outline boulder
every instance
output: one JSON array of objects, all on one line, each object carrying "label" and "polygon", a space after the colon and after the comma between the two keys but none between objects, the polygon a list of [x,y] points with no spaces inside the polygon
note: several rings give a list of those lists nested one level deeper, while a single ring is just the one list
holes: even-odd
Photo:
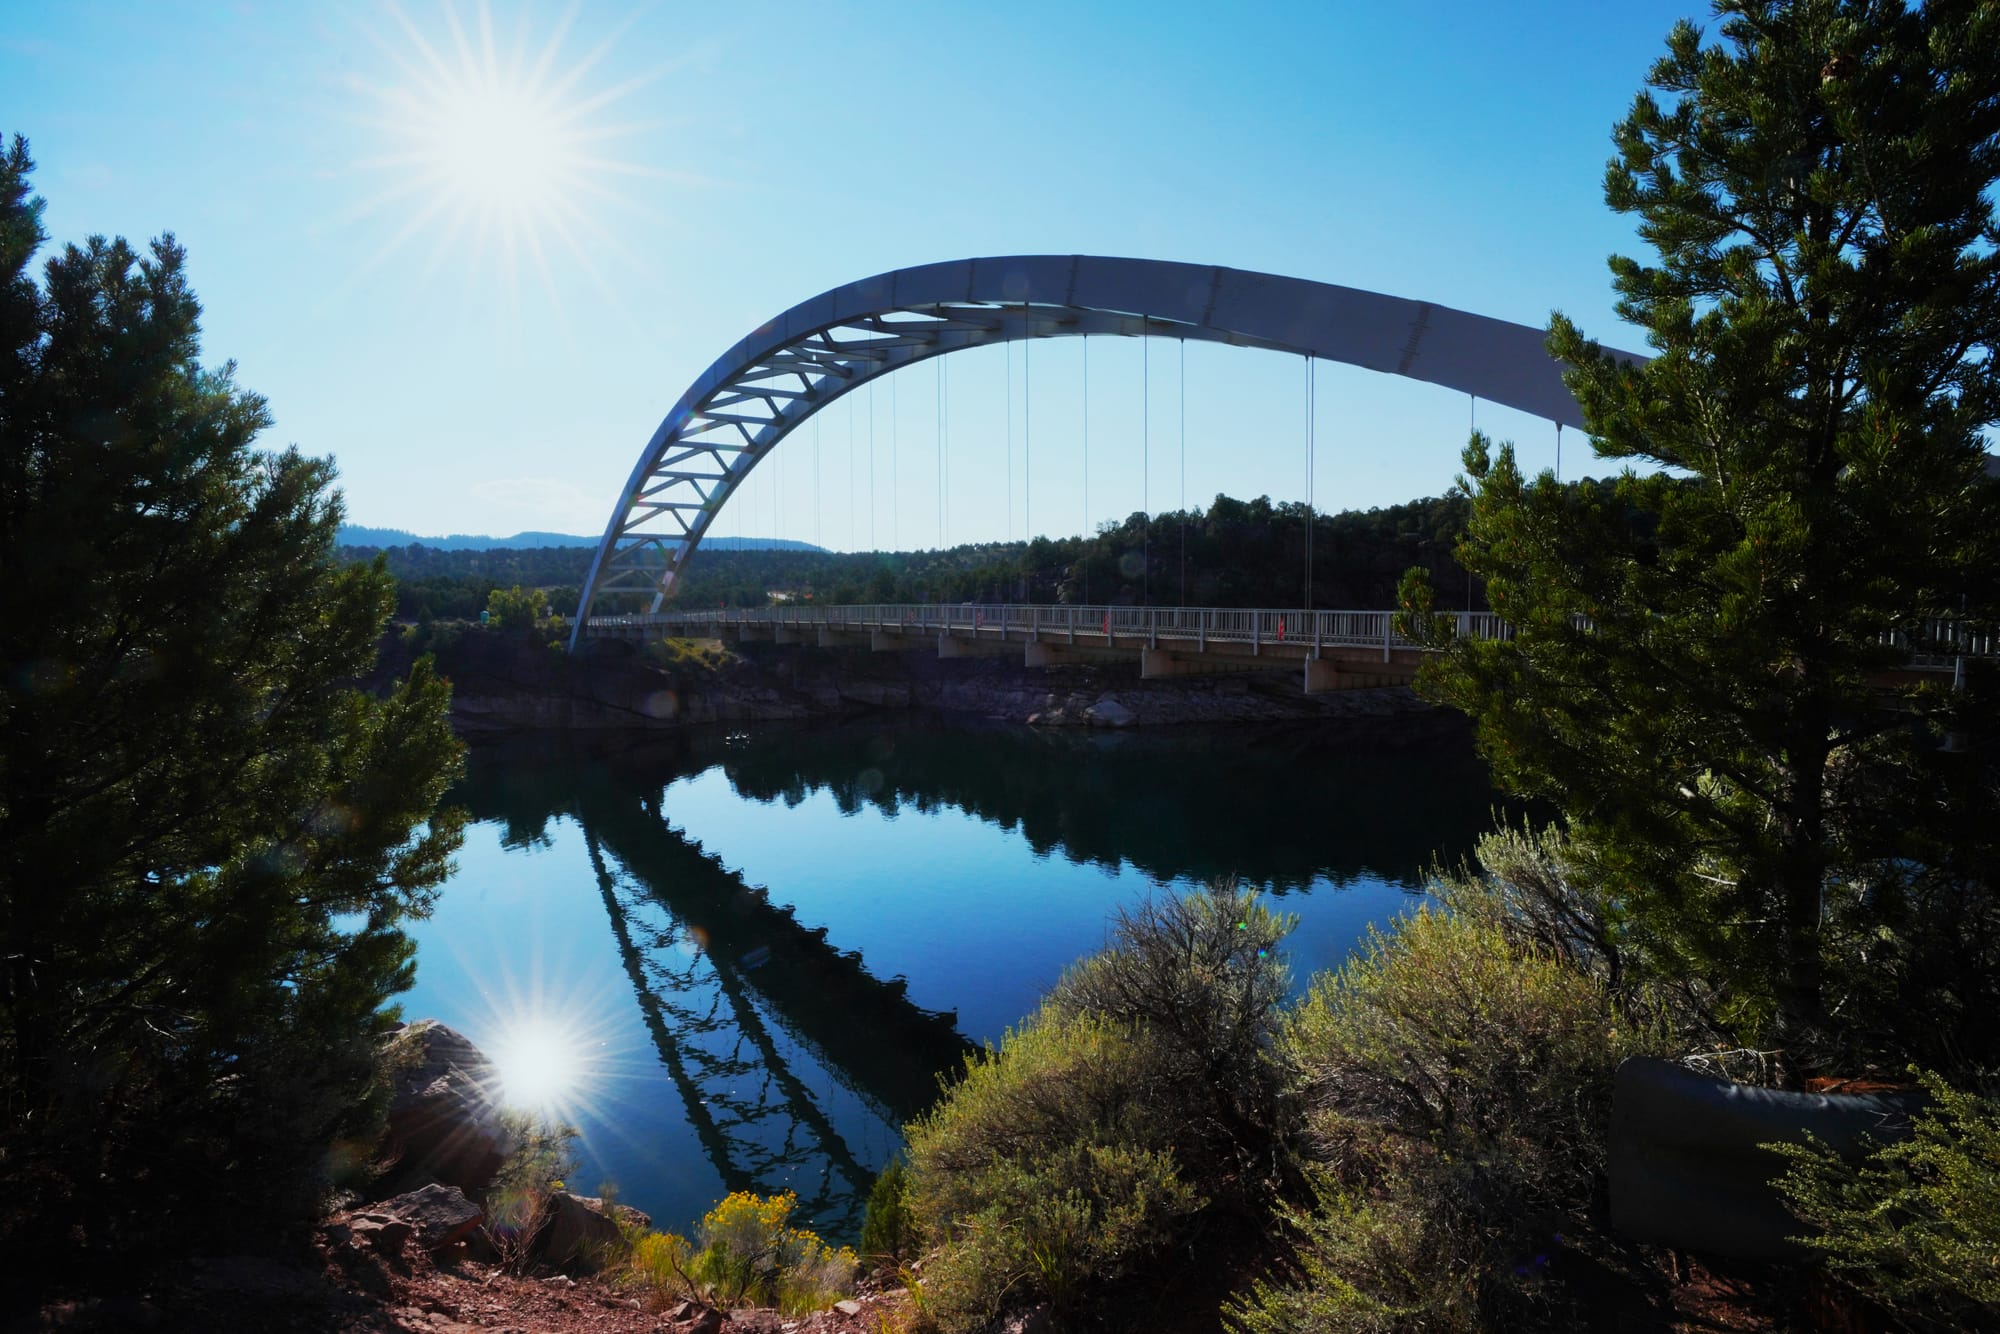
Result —
[{"label": "boulder", "polygon": [[[622,1248],[623,1236],[602,1199],[559,1191],[552,1194],[543,1209],[529,1253],[550,1266],[588,1273],[598,1268],[605,1256]],[[635,1210],[626,1211],[620,1206],[610,1207],[650,1225],[650,1219]]]},{"label": "boulder", "polygon": [[373,1208],[372,1213],[407,1224],[413,1231],[417,1242],[428,1252],[436,1253],[468,1237],[484,1220],[484,1211],[455,1187],[433,1184],[383,1202]]},{"label": "boulder", "polygon": [[1131,710],[1113,696],[1105,695],[1084,712],[1092,726],[1107,727],[1129,727],[1135,720],[1135,715]]},{"label": "boulder", "polygon": [[403,1244],[416,1234],[413,1224],[401,1218],[378,1212],[367,1212],[354,1214],[347,1223],[354,1241],[367,1245],[379,1253],[390,1256],[400,1255]]},{"label": "boulder", "polygon": [[392,1036],[383,1053],[392,1086],[385,1145],[396,1185],[407,1188],[430,1182],[456,1187],[474,1199],[480,1198],[515,1145],[501,1113],[498,1074],[489,1059],[464,1036],[435,1020],[420,1020]]}]

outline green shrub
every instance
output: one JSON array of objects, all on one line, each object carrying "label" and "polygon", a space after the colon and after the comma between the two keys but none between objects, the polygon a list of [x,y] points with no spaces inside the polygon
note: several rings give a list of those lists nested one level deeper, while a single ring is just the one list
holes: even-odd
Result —
[{"label": "green shrub", "polygon": [[1544,1153],[1576,1182],[1600,1172],[1612,1072],[1625,1055],[1652,1047],[1653,1035],[1622,1024],[1602,985],[1557,960],[1513,945],[1499,929],[1461,916],[1423,909],[1399,922],[1389,934],[1372,929],[1359,954],[1337,973],[1319,977],[1287,1025],[1286,1044],[1314,1107],[1421,1137],[1475,1136]]},{"label": "green shrub", "polygon": [[413,657],[428,654],[441,658],[448,656],[462,643],[467,632],[467,625],[464,621],[425,619],[404,628],[401,632],[401,640]]},{"label": "green shrub", "polygon": [[1790,1160],[1778,1184],[1793,1212],[1816,1233],[1804,1239],[1837,1275],[1881,1304],[1904,1328],[1929,1331],[2000,1327],[2000,1103],[1952,1088],[1934,1074],[1920,1076],[1934,1103],[1916,1118],[1913,1138],[1875,1150],[1858,1168],[1820,1144],[1772,1146]]},{"label": "green shrub", "polygon": [[910,1161],[907,1196],[914,1222],[929,1244],[943,1246],[925,1273],[927,1301],[940,1325],[949,1330],[974,1328],[1009,1304],[1047,1298],[1066,1313],[1081,1303],[1087,1284],[1117,1277],[1164,1242],[1174,1222],[1200,1207],[1196,1192],[1179,1177],[1169,1143],[1173,1126],[1154,1095],[1156,1055],[1131,1026],[1095,1015],[1071,1014],[1049,1004],[1032,1020],[1007,1034],[1000,1048],[968,1062],[967,1074],[937,1109],[908,1128]]},{"label": "green shrub", "polygon": [[898,1263],[909,1249],[912,1229],[909,1210],[905,1198],[907,1172],[902,1161],[896,1158],[879,1174],[872,1187],[865,1209],[860,1244],[860,1253],[872,1262]]},{"label": "green shrub", "polygon": [[1504,825],[1480,837],[1470,863],[1453,872],[1434,871],[1427,888],[1452,912],[1501,929],[1519,946],[1541,952],[1603,980],[1617,992],[1627,979],[1629,947],[1612,898],[1605,892],[1589,846],[1578,843],[1554,824],[1537,830],[1525,822],[1518,827]]},{"label": "green shrub", "polygon": [[715,672],[736,659],[736,655],[720,641],[682,637],[670,637],[646,641],[643,652],[647,660],[659,666],[697,673]]},{"label": "green shrub", "polygon": [[1290,976],[1278,946],[1297,919],[1272,913],[1255,895],[1224,882],[1186,894],[1149,901],[1134,911],[1119,911],[1110,947],[1070,969],[1050,996],[1050,1006],[1069,1014],[1097,1016],[1132,1027],[1142,1038],[1147,1055],[1144,1096],[1152,1109],[1173,1129],[1172,1141],[1183,1171],[1211,1193],[1229,1179],[1241,1179],[1249,1162],[1263,1156],[1277,1128],[1281,1078],[1272,1054]]},{"label": "green shrub", "polygon": [[1329,1168],[1315,1209],[1294,1214],[1297,1274],[1256,1286],[1232,1314],[1239,1327],[1265,1334],[1297,1330],[1421,1330],[1516,1326],[1544,1313],[1538,1261],[1555,1233],[1576,1226],[1602,1199],[1603,1141],[1613,1071],[1624,1056],[1659,1046],[1651,1030],[1624,1021],[1601,983],[1544,952],[1522,948],[1494,923],[1424,909],[1368,939],[1359,955],[1338,973],[1320,977],[1287,1023],[1284,1044],[1309,1107],[1310,1144]]},{"label": "green shrub", "polygon": [[516,1270],[526,1267],[529,1249],[553,1192],[564,1189],[579,1165],[573,1148],[579,1133],[574,1127],[515,1112],[504,1115],[515,1148],[490,1183],[485,1201],[486,1225],[503,1265]]},{"label": "green shrub", "polygon": [[1475,1280],[1470,1272],[1454,1270],[1455,1248],[1435,1245],[1433,1221],[1420,1205],[1421,1195],[1408,1181],[1370,1197],[1362,1192],[1343,1188],[1328,1174],[1315,1180],[1315,1207],[1281,1210],[1294,1235],[1294,1271],[1287,1281],[1258,1280],[1225,1316],[1230,1328],[1249,1334],[1391,1334],[1417,1329],[1429,1334],[1467,1334],[1487,1328],[1480,1320]]},{"label": "green shrub", "polygon": [[663,1301],[677,1295],[698,1296],[698,1286],[692,1275],[696,1253],[689,1240],[675,1233],[643,1232],[632,1240],[627,1273]]},{"label": "green shrub", "polygon": [[[792,1227],[788,1222],[797,1198],[789,1191],[766,1198],[750,1192],[733,1192],[703,1217],[697,1234],[698,1246],[687,1272],[717,1304],[728,1306],[748,1304],[773,1306],[787,1314],[798,1315],[822,1309],[846,1293],[859,1262],[851,1249],[830,1247],[811,1231]],[[681,1253],[675,1237],[654,1255],[662,1260]]]},{"label": "green shrub", "polygon": [[540,639],[561,630],[562,618],[551,614],[546,590],[539,588],[524,588],[516,585],[506,589],[495,588],[490,592],[485,613],[487,629],[501,633]]}]

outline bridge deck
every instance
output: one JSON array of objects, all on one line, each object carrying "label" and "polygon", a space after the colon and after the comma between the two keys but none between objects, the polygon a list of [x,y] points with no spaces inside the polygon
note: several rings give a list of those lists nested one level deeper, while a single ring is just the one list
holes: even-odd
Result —
[{"label": "bridge deck", "polygon": [[[588,637],[642,639],[675,636],[757,639],[890,651],[934,648],[943,658],[1022,652],[1029,667],[1138,656],[1145,677],[1304,668],[1307,692],[1401,684],[1412,678],[1425,650],[1395,633],[1390,611],[1105,606],[880,604],[840,606],[797,603],[766,608],[694,610],[590,618],[583,630]],[[1903,670],[1953,671],[1960,657],[2000,657],[1995,635],[1940,620],[1924,623]],[[1450,613],[1460,638],[1508,640],[1515,630],[1497,613]],[[1884,643],[1910,649],[1910,636],[1885,635]]]}]

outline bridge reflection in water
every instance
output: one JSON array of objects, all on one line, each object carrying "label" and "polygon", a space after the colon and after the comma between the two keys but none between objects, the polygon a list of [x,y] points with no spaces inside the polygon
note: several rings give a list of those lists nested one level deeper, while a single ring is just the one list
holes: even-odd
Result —
[{"label": "bridge reflection in water", "polygon": [[[1013,870],[969,868],[947,887],[898,887],[883,908],[828,910],[840,890],[785,871],[774,895],[724,864],[672,818],[701,818],[718,779],[741,801],[795,806],[824,791],[841,814],[963,811],[984,824],[1018,831],[1036,855],[1107,868],[1134,867],[1155,883],[1237,873],[1281,893],[1366,879],[1411,885],[1433,854],[1455,855],[1487,817],[1490,796],[1466,747],[1363,744],[1310,731],[1151,737],[905,724],[666,736],[609,756],[545,748],[477,752],[456,797],[477,820],[502,824],[507,847],[546,843],[552,820],[579,828],[588,867],[570,865],[563,877],[586,873],[609,926],[656,1072],[635,1082],[653,1122],[684,1120],[714,1183],[686,1183],[696,1212],[723,1190],[798,1191],[802,1214],[829,1236],[852,1237],[874,1172],[971,1046],[954,1013],[919,1005],[902,977],[883,977],[848,946],[859,943],[926,975],[928,1001],[983,1012],[970,1036],[994,1039],[993,996],[975,994],[977,969],[913,956],[883,918],[950,898],[954,918],[976,919],[987,897],[1038,892]],[[1104,900],[1071,903],[1068,928],[1035,910],[1035,929],[1054,933],[1040,959],[998,964],[1038,971],[999,1023],[1014,1019],[1062,964],[1101,940]],[[643,1166],[617,1164],[618,1148],[592,1153],[644,1208]],[[797,827],[797,819],[741,808],[754,837],[766,844]],[[994,954],[1004,946],[969,925],[961,949]],[[870,872],[827,865],[828,885]],[[799,919],[836,921],[844,941]],[[1418,815],[1406,809],[1413,790],[1426,794]]]},{"label": "bridge reflection in water", "polygon": [[857,954],[834,948],[823,928],[809,928],[670,824],[659,806],[663,787],[713,760],[674,745],[612,763],[559,756],[477,756],[456,796],[477,820],[502,820],[514,846],[540,840],[550,818],[569,815],[583,830],[592,872],[646,1031],[703,1152],[725,1190],[797,1191],[802,1215],[834,1237],[857,1232],[861,1206],[880,1162],[864,1162],[828,1107],[830,1087],[839,1089],[847,1121],[873,1122],[878,1143],[931,1104],[939,1076],[957,1069],[972,1045],[956,1031],[955,1016],[927,1011],[908,1001],[906,983],[871,976]]}]

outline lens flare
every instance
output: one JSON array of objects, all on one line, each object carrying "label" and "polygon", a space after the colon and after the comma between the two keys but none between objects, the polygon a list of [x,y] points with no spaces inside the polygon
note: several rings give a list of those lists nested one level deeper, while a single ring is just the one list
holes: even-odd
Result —
[{"label": "lens flare", "polygon": [[359,201],[342,221],[355,221],[380,213],[401,219],[401,226],[378,246],[367,268],[381,263],[420,236],[433,239],[432,268],[445,256],[462,256],[471,278],[518,294],[522,270],[533,269],[554,306],[560,307],[551,259],[560,250],[606,295],[617,296],[592,257],[612,255],[626,268],[645,266],[604,222],[609,211],[645,212],[614,183],[649,177],[685,186],[705,181],[611,155],[608,144],[654,128],[655,122],[613,123],[606,112],[667,72],[663,67],[623,81],[606,76],[606,64],[636,13],[585,54],[565,65],[562,52],[576,9],[540,38],[530,36],[525,10],[515,16],[511,36],[500,33],[489,0],[466,7],[444,0],[429,25],[420,25],[398,4],[387,7],[396,30],[367,35],[395,72],[387,82],[354,81],[365,107],[355,118],[374,132],[376,149],[357,165],[392,177],[384,189]]},{"label": "lens flare", "polygon": [[567,1031],[555,1021],[539,1016],[517,1020],[501,1031],[489,1054],[498,1072],[505,1102],[518,1109],[552,1116],[580,1093],[585,1061],[581,1033]]}]

